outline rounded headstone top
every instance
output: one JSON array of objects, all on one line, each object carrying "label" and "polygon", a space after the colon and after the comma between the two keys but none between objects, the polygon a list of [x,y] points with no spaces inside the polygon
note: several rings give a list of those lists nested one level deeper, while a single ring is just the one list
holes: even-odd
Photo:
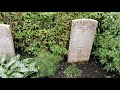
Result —
[{"label": "rounded headstone top", "polygon": [[78,19],[72,20],[73,22],[78,21],[88,21],[99,22],[96,20],[92,19],[88,19],[84,18],[86,19]]},{"label": "rounded headstone top", "polygon": [[96,28],[98,24],[98,21],[93,19],[75,19],[77,20],[72,20],[72,27],[77,28]]}]

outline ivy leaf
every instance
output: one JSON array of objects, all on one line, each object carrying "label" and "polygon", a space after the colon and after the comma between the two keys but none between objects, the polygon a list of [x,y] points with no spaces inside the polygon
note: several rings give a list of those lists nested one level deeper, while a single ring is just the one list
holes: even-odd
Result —
[{"label": "ivy leaf", "polygon": [[17,73],[13,73],[9,78],[15,78],[15,77],[19,78],[23,78],[25,76],[23,74],[19,73],[15,72]]}]

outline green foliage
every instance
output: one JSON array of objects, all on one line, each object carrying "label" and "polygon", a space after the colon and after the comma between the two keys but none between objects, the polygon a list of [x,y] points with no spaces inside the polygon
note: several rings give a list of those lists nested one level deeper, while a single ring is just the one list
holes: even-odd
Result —
[{"label": "green foliage", "polygon": [[107,13],[105,19],[104,18],[101,22],[101,26],[100,31],[97,36],[96,41],[96,45],[97,49],[96,47],[95,55],[100,57],[100,61],[102,65],[103,64],[106,70],[107,68],[107,71],[115,71],[120,73],[120,34],[119,36],[120,32],[120,13],[116,12],[117,13],[111,12],[113,13]]},{"label": "green foliage", "polygon": [[24,78],[28,76],[33,73],[37,72],[37,70],[35,66],[35,64],[31,58],[27,58],[27,59],[20,60],[20,55],[16,55],[15,57],[10,58],[6,58],[5,55],[1,58],[0,63],[0,77],[3,78]]},{"label": "green foliage", "polygon": [[0,15],[0,23],[9,24],[11,25],[12,29],[12,33],[14,38],[15,46],[16,53],[18,53],[30,56],[37,56],[38,53],[42,51],[49,51],[57,55],[67,55],[69,43],[71,27],[71,24],[72,20],[76,19],[87,18],[95,19],[99,21],[99,25],[97,30],[97,34],[95,37],[93,46],[92,50],[92,54],[93,54],[100,57],[100,61],[105,67],[108,71],[115,71],[120,72],[120,63],[119,56],[120,58],[119,51],[119,46],[120,23],[119,25],[120,17],[120,13],[118,12],[1,12]]},{"label": "green foliage", "polygon": [[37,77],[43,78],[44,77],[49,77],[54,75],[59,66],[59,62],[61,58],[60,57],[60,56],[52,54],[48,52],[42,52],[44,53],[40,53],[38,57],[35,58],[36,66],[38,70],[37,75]]},{"label": "green foliage", "polygon": [[72,64],[64,70],[64,73],[67,78],[74,78],[81,77],[81,76],[83,72],[83,71],[78,68],[77,68],[76,64]]},{"label": "green foliage", "polygon": [[[54,23],[55,14],[57,13],[52,12],[48,13],[44,12],[46,13],[36,12],[3,12],[1,13],[0,14],[0,21],[3,23],[10,24],[12,28],[12,31],[15,43],[15,48],[18,53],[20,52],[21,54],[25,53],[26,54],[33,55],[33,56],[38,54],[36,53],[42,50],[40,49],[44,49],[44,47],[46,51],[48,47],[48,43],[52,44],[53,43],[55,42],[49,42],[52,41],[53,41],[54,37],[53,35],[54,30],[51,28],[55,26],[55,21]],[[49,41],[48,40],[49,37]]]},{"label": "green foliage", "polygon": [[[0,15],[0,23],[10,24],[12,28],[12,32],[14,39],[15,45],[15,49],[17,53],[34,56],[37,56],[38,52],[39,52],[42,50],[51,51],[51,48],[53,53],[54,53],[57,51],[57,54],[66,55],[67,55],[67,53],[69,42],[71,27],[71,22],[73,19],[86,18],[93,18],[99,20],[101,20],[101,15],[104,13],[100,12],[91,13],[93,12],[1,12]],[[58,45],[58,46],[51,46],[53,45]],[[60,51],[59,53],[58,51],[59,49]],[[54,49],[52,48],[55,47]],[[57,47],[57,49],[55,48]],[[63,53],[64,52],[66,53]]]},{"label": "green foliage", "polygon": [[50,47],[50,51],[51,50],[53,54],[64,55],[66,55],[68,51],[67,50],[67,49],[58,45],[53,45]]}]

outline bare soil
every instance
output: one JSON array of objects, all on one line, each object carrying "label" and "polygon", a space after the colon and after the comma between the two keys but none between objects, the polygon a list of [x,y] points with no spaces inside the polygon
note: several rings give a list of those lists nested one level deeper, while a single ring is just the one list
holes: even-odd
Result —
[{"label": "bare soil", "polygon": [[[89,62],[80,63],[76,63],[78,68],[84,71],[83,72],[83,73],[81,77],[79,78],[119,78],[120,76],[120,75],[114,74],[116,73],[107,72],[107,71],[103,69],[103,67],[98,61],[96,58],[90,58]],[[66,78],[64,74],[63,73],[66,68],[71,64],[67,63],[67,60],[65,59],[61,61],[60,64],[59,68],[56,73],[54,77],[52,78]]]}]

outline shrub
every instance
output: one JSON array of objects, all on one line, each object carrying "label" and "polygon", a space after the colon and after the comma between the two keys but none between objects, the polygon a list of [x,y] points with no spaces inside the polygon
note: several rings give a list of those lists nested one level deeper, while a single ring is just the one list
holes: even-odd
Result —
[{"label": "shrub", "polygon": [[71,27],[71,21],[74,19],[88,18],[95,19],[99,21],[99,25],[97,30],[97,34],[94,40],[94,42],[92,50],[92,55],[99,56],[100,58],[100,62],[104,65],[108,72],[109,71],[115,71],[120,72],[119,57],[119,24],[120,16],[119,12],[1,12],[0,15],[0,23],[9,24],[11,25],[12,29],[12,33],[14,38],[15,46],[16,53],[25,54],[22,56],[26,55],[31,56],[37,56],[37,54],[43,50],[52,52],[53,54],[62,55],[67,55],[69,43]]},{"label": "shrub", "polygon": [[54,75],[59,66],[59,62],[61,58],[60,57],[60,56],[55,55],[48,52],[42,52],[44,53],[40,53],[38,57],[35,58],[36,66],[38,70],[37,75],[37,77],[43,78],[46,77],[50,77]]},{"label": "shrub", "polygon": [[62,55],[66,55],[68,51],[67,50],[66,48],[62,47],[61,47],[58,45],[52,45],[50,48],[51,52],[54,54]]},{"label": "shrub", "polygon": [[[14,38],[15,46],[16,53],[18,53],[26,55],[37,56],[38,53],[42,50],[51,51],[51,47],[53,51],[53,53],[57,51],[57,54],[66,55],[67,55],[66,50],[68,50],[69,42],[71,27],[71,21],[74,19],[87,18],[91,18],[99,20],[101,20],[101,16],[104,14],[102,12],[98,13],[99,12],[92,13],[94,12],[1,12],[0,15],[0,23],[10,24],[12,29],[12,33]],[[60,51],[59,53],[56,49],[56,47],[60,49]],[[56,45],[58,46],[53,46],[52,48],[52,45]],[[62,52],[66,51],[65,52],[65,53]]]},{"label": "shrub", "polygon": [[95,53],[95,55],[100,57],[100,61],[102,65],[103,64],[106,70],[107,68],[107,71],[112,71],[119,72],[120,74],[120,35],[119,37],[120,31],[120,13],[116,12],[118,13],[111,12],[113,13],[107,13],[105,19],[101,21],[101,24],[100,31],[97,36],[96,41],[96,48],[97,46]]},{"label": "shrub", "polygon": [[35,66],[35,64],[31,58],[27,58],[27,59],[20,60],[20,55],[16,55],[15,57],[10,58],[6,58],[5,55],[1,58],[0,63],[0,77],[3,78],[24,78],[28,76],[33,73],[37,72],[37,70]]},{"label": "shrub", "polygon": [[[48,13],[36,12],[3,12],[1,13],[0,14],[0,19],[1,23],[10,24],[12,28],[12,33],[14,38],[15,44],[15,48],[17,53],[21,53],[21,54],[25,53],[25,55],[28,54],[32,56],[38,55],[37,54],[37,52],[41,51],[41,49],[44,49],[44,47],[46,51],[49,46],[48,45],[48,41],[50,42],[52,38],[52,42],[54,38],[52,31],[53,32],[55,31],[51,28],[55,26],[55,21],[54,23],[55,14],[57,13],[52,12]],[[49,41],[48,40],[48,36],[49,37]],[[53,42],[51,43],[50,44],[55,43]]]},{"label": "shrub", "polygon": [[81,76],[83,72],[83,71],[78,68],[77,68],[76,64],[71,64],[71,65],[67,67],[64,71],[64,75],[68,78],[74,78],[81,77]]}]

